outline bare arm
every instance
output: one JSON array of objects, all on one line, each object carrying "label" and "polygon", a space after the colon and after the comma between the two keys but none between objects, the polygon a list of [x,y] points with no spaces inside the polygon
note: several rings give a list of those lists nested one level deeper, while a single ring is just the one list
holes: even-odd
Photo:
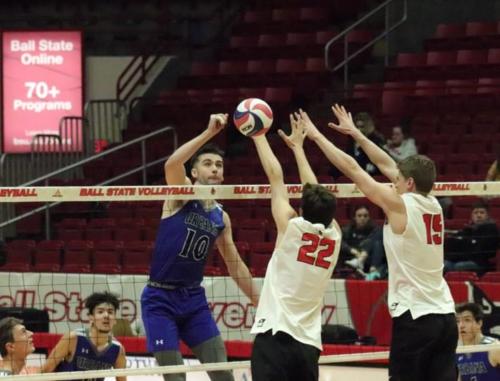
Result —
[{"label": "bare arm", "polygon": [[495,174],[498,161],[493,162],[493,163],[488,170],[487,175],[485,180],[488,181],[495,181]]},{"label": "bare arm", "polygon": [[253,279],[246,265],[241,258],[237,250],[233,240],[231,222],[228,214],[224,212],[224,218],[225,228],[221,236],[218,238],[216,243],[220,253],[224,260],[228,269],[229,273],[239,287],[243,292],[252,302],[256,307],[258,304],[258,293],[256,289],[253,285]]},{"label": "bare arm", "polygon": [[164,166],[165,177],[167,185],[186,185],[186,174],[184,165],[196,152],[199,149],[222,130],[227,124],[228,114],[211,114],[207,128],[200,134],[180,147],[169,157]]},{"label": "bare arm", "polygon": [[332,109],[337,118],[339,113],[345,113],[346,117],[345,120],[337,125],[329,122],[329,127],[333,128],[342,133],[351,136],[360,146],[367,155],[372,163],[379,168],[379,169],[391,182],[395,182],[398,172],[397,164],[393,158],[382,149],[365,136],[355,125],[350,115],[343,106],[334,105]]},{"label": "bare arm", "polygon": [[[121,346],[119,355],[118,356],[115,362],[114,367],[115,368],[126,368],[126,354],[124,349],[123,346]],[[126,375],[121,377],[116,377],[116,381],[126,381],[127,379]]]},{"label": "bare arm", "polygon": [[[490,362],[493,367],[500,367],[500,350],[493,350],[495,351],[490,351],[488,356]],[[495,343],[497,344],[500,343],[500,342]]]},{"label": "bare arm", "polygon": [[[376,181],[360,167],[356,160],[339,149],[322,134],[318,131],[316,127],[311,123],[308,129],[308,137],[315,142],[333,165],[335,166],[356,184],[369,200],[381,207],[386,213],[392,226],[397,233],[402,232],[406,225],[406,212],[403,200],[393,189]],[[392,217],[398,215],[402,220],[394,225],[395,220]]]},{"label": "bare arm", "polygon": [[68,333],[64,334],[48,356],[47,360],[41,369],[41,373],[49,373],[54,372],[57,367],[63,360],[71,358],[74,354],[74,351],[76,347],[77,337],[72,331]]},{"label": "bare arm", "polygon": [[290,205],[287,190],[284,183],[283,172],[282,168],[274,153],[271,149],[266,136],[262,135],[253,138],[258,154],[260,160],[271,186],[271,204],[273,217],[275,221],[278,232],[278,239],[285,230],[289,220],[295,216],[295,212]]},{"label": "bare arm", "polygon": [[308,116],[300,110],[300,113],[295,113],[295,115],[290,114],[291,135],[286,135],[282,130],[278,130],[278,134],[292,151],[296,160],[299,172],[300,179],[302,184],[310,183],[311,184],[317,184],[318,182],[316,177],[308,161],[303,148],[303,143],[306,136],[306,132],[307,125],[303,120],[303,115]]}]

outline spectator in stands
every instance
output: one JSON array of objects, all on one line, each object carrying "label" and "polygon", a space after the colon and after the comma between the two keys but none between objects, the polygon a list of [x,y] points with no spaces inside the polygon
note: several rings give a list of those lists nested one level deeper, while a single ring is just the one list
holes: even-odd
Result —
[{"label": "spectator in stands", "polygon": [[496,152],[497,156],[496,160],[493,162],[488,170],[486,178],[486,181],[500,181],[500,143],[496,148]]},{"label": "spectator in stands", "polygon": [[370,217],[369,209],[365,205],[360,205],[355,208],[352,222],[343,229],[343,239],[341,248],[340,261],[358,270],[364,274],[366,272],[367,279],[377,279],[385,276],[387,267],[385,261],[385,255],[383,245],[382,232],[379,226],[376,225]]},{"label": "spectator in stands", "polygon": [[[385,145],[385,138],[380,132],[376,130],[374,122],[369,113],[365,112],[360,112],[354,116],[354,121],[359,130],[369,139],[381,148]],[[373,164],[357,142],[352,141],[346,152],[355,158],[359,165],[372,176],[381,174],[377,167]],[[329,173],[335,178],[343,175],[333,166]]]},{"label": "spectator in stands", "polygon": [[7,317],[0,320],[0,355],[2,356],[3,362],[0,372],[0,376],[18,375],[26,365],[26,360],[29,354],[33,353],[35,349],[33,343],[33,332],[30,331],[24,326],[22,321],[13,317]]},{"label": "spectator in stands", "polygon": [[418,152],[415,142],[413,138],[407,136],[407,132],[405,128],[401,125],[392,127],[392,134],[391,139],[388,139],[386,144],[384,148],[395,161],[398,162],[410,156],[417,154]]},{"label": "spectator in stands", "polygon": [[462,270],[481,271],[487,271],[490,266],[489,259],[495,256],[498,243],[498,237],[499,233],[497,223],[489,217],[487,204],[482,201],[478,201],[472,208],[471,217],[471,222],[459,231],[445,239],[445,271],[453,270],[458,271]]}]

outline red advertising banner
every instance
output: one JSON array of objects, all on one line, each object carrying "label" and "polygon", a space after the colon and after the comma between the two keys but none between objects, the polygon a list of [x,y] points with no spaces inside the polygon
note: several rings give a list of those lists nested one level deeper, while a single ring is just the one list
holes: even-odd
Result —
[{"label": "red advertising banner", "polygon": [[[32,31],[28,32],[3,32],[3,148],[6,153],[18,153],[29,152],[33,136],[37,134],[59,134],[59,120],[65,116],[82,116],[82,48],[80,31]],[[82,147],[75,147],[73,143],[61,136],[63,144],[69,145],[78,150]],[[82,140],[80,136],[77,143],[81,145]]]}]

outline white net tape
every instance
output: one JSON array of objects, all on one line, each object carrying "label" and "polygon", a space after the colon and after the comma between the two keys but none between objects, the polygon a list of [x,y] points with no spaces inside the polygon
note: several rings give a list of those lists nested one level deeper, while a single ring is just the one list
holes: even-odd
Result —
[{"label": "white net tape", "polygon": [[[149,368],[127,369],[116,369],[57,373],[37,374],[10,376],[2,377],[2,381],[36,381],[63,380],[91,379],[98,378],[128,376],[145,376],[149,375],[212,371],[242,369],[250,367],[250,361],[240,361],[238,362],[217,363],[194,365],[162,366]],[[388,360],[389,354],[388,350],[382,352],[375,352],[354,354],[321,356],[319,360],[319,364],[327,364],[357,362],[380,360]],[[500,350],[500,344],[487,344],[489,345],[461,346],[457,348],[457,353],[462,353],[485,352],[495,350]]]},{"label": "white net tape", "polygon": [[[264,185],[254,184],[252,185],[186,186],[105,186],[71,187],[0,187],[0,202],[40,202],[111,201],[139,201],[205,199],[263,199],[270,198],[271,194],[270,185]],[[432,194],[436,196],[500,196],[500,182],[459,182],[455,183],[435,183]],[[340,198],[353,197],[365,197],[354,184],[323,184]],[[301,184],[292,184],[287,186],[290,198],[300,198],[302,190]]]}]

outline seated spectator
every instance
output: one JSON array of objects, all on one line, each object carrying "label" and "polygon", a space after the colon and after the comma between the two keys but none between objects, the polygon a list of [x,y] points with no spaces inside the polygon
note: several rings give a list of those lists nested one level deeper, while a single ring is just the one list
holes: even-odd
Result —
[{"label": "seated spectator", "polygon": [[385,253],[383,248],[382,229],[371,220],[369,211],[366,206],[358,206],[354,212],[353,221],[347,226],[343,228],[343,236],[341,249],[339,263],[344,263],[354,268],[364,275],[369,279],[378,279],[386,276],[386,270]]},{"label": "seated spectator", "polygon": [[[359,129],[364,135],[378,146],[383,147],[385,143],[385,138],[380,132],[376,130],[374,122],[369,113],[361,112],[354,116],[354,122]],[[361,167],[372,176],[379,175],[380,172],[376,166],[371,162],[366,154],[356,142],[352,140],[346,151],[349,154],[354,157]],[[336,178],[342,175],[334,166],[330,171],[331,175]]]},{"label": "seated spectator", "polygon": [[417,154],[418,152],[414,138],[408,137],[402,126],[394,126],[392,130],[392,134],[391,139],[388,139],[386,144],[384,147],[391,157],[397,162],[398,162],[410,156]]},{"label": "seated spectator", "polygon": [[490,266],[490,258],[495,257],[498,244],[498,237],[499,233],[497,225],[495,221],[489,218],[487,203],[480,201],[473,206],[471,214],[471,222],[462,229],[451,235],[445,239],[445,271],[453,270],[458,271],[464,270],[481,271],[487,271]]}]

